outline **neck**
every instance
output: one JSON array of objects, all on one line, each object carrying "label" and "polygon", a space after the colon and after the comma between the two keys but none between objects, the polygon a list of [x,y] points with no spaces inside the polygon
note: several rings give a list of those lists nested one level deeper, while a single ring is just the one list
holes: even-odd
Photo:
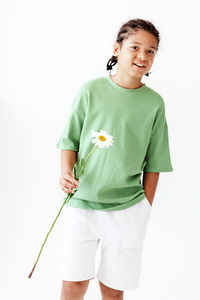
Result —
[{"label": "neck", "polygon": [[141,81],[141,78],[135,78],[125,75],[119,74],[118,72],[115,74],[110,76],[113,81],[120,86],[124,88],[133,89],[142,87],[144,85]]}]

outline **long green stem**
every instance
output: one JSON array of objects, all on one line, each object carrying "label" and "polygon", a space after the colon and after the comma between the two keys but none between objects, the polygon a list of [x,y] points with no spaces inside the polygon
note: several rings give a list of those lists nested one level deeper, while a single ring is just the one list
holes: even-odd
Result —
[{"label": "long green stem", "polygon": [[53,222],[49,231],[46,236],[44,241],[40,250],[37,258],[32,270],[29,275],[28,278],[30,278],[31,277],[34,270],[36,266],[42,251],[44,246],[51,231],[58,217],[59,216],[62,209],[64,205],[68,202],[72,195],[73,194],[68,194],[60,209],[59,210],[59,211],[56,217]]},{"label": "long green stem", "polygon": [[77,179],[79,179],[79,175],[81,175],[84,171],[85,165],[90,156],[95,152],[98,147],[97,145],[96,147],[95,147],[90,151],[85,160],[83,165],[82,166],[78,176]]},{"label": "long green stem", "polygon": [[96,147],[95,147],[90,151],[85,160],[85,164],[86,163],[90,156],[95,152],[98,147],[97,145]]}]

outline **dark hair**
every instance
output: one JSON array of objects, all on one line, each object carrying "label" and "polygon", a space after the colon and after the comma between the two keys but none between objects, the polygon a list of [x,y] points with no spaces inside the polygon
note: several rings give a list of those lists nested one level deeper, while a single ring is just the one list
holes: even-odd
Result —
[{"label": "dark hair", "polygon": [[[143,30],[144,30],[152,34],[156,37],[157,41],[157,51],[160,40],[160,35],[158,31],[153,24],[149,21],[141,19],[137,18],[139,19],[132,19],[125,23],[121,26],[119,32],[118,31],[116,42],[118,42],[120,45],[121,46],[123,42],[124,39],[128,39],[128,38],[134,31]],[[117,57],[113,55],[109,60],[107,64],[107,70],[109,70],[111,71],[113,66],[117,63]],[[144,75],[149,76],[150,72],[149,72]]]}]

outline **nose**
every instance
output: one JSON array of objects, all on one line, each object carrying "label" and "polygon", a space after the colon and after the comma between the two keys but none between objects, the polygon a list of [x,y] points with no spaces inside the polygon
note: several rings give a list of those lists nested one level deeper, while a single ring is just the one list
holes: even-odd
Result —
[{"label": "nose", "polygon": [[143,60],[146,61],[147,60],[146,55],[143,51],[140,51],[138,54],[138,58],[143,61]]}]

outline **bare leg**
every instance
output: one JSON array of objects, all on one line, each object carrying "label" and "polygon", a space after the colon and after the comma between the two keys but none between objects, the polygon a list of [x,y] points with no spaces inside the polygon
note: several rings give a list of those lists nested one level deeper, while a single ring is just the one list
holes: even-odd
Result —
[{"label": "bare leg", "polygon": [[62,286],[60,300],[84,300],[84,296],[87,290],[89,284],[89,280],[81,281],[64,281],[63,279],[62,284]]},{"label": "bare leg", "polygon": [[102,300],[123,300],[124,291],[120,290],[113,289],[105,285],[101,282],[99,280],[99,284],[102,296]]}]

